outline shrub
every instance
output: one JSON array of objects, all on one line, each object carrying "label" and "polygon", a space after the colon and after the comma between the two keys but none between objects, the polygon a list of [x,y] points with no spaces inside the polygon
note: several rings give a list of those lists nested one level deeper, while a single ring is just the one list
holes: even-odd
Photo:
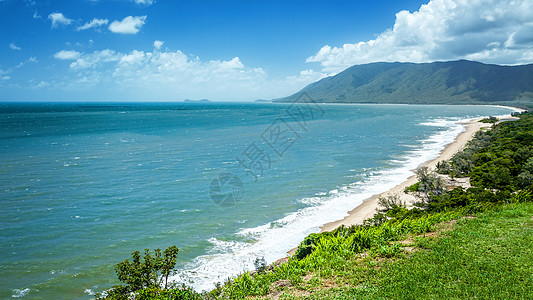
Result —
[{"label": "shrub", "polygon": [[381,208],[377,210],[381,212],[386,212],[393,209],[398,208],[406,207],[406,206],[405,202],[401,200],[400,196],[397,194],[392,194],[394,195],[390,195],[383,197],[379,197],[378,199],[378,203]]}]

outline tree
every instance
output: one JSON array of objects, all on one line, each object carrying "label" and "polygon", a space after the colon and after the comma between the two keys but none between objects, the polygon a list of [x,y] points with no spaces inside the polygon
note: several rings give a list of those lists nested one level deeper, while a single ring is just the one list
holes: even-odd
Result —
[{"label": "tree", "polygon": [[159,249],[154,250],[154,256],[151,255],[149,249],[145,249],[142,259],[139,251],[132,252],[132,262],[127,259],[115,266],[115,270],[120,281],[126,283],[126,285],[117,285],[107,292],[107,298],[116,299],[126,299],[130,294],[147,289],[155,289],[160,290],[163,286],[163,290],[166,290],[168,286],[168,277],[173,272],[179,250],[177,246],[170,246],[163,252]]},{"label": "tree", "polygon": [[414,171],[419,181],[418,190],[425,196],[425,200],[423,197],[424,202],[430,202],[431,196],[438,195],[436,196],[443,194],[445,191],[445,187],[442,180],[435,173],[430,171],[428,167],[424,166],[423,167],[419,167]]},{"label": "tree", "polygon": [[406,206],[405,202],[401,200],[401,199],[400,195],[396,194],[391,194],[393,195],[383,196],[385,197],[381,196],[378,198],[378,205],[382,208],[377,208],[376,210],[383,213],[387,212],[396,208],[405,208]]}]

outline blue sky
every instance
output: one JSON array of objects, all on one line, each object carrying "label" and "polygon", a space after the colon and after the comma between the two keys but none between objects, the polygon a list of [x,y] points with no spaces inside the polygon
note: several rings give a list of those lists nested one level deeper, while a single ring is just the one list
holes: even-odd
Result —
[{"label": "blue sky", "polygon": [[525,64],[533,61],[533,0],[508,0],[354,1],[262,1],[78,0],[58,1],[0,0],[0,101],[176,101],[206,98],[223,101],[241,101],[282,97],[295,92],[312,82],[337,73],[352,65],[381,61],[426,62],[441,60],[468,59],[497,64]]}]

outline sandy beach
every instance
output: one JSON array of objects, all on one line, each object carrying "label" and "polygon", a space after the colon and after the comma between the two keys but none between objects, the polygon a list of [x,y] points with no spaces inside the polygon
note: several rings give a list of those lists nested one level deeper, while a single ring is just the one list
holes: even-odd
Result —
[{"label": "sandy beach", "polygon": [[[342,225],[347,226],[362,224],[365,219],[371,218],[375,214],[378,207],[378,198],[389,195],[400,195],[401,199],[408,204],[413,204],[416,199],[412,196],[404,193],[405,188],[416,183],[417,179],[414,173],[407,180],[400,184],[389,190],[366,199],[358,206],[349,212],[346,218],[325,224],[321,228],[321,232],[331,231]],[[463,149],[466,145],[474,136],[476,132],[483,128],[491,127],[492,123],[482,123],[478,121],[483,118],[477,118],[461,124],[467,125],[465,131],[458,135],[455,140],[443,149],[438,157],[423,164],[420,166],[427,166],[430,170],[434,170],[438,162],[445,160],[449,160],[454,154]],[[502,115],[496,117],[503,120],[508,120],[517,119],[509,115]],[[522,111],[521,109],[513,108],[518,111]],[[292,253],[292,249],[289,253]]]}]

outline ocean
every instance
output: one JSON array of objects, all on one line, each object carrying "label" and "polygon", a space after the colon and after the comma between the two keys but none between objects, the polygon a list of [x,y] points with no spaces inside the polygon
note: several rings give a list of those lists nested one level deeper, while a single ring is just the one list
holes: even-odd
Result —
[{"label": "ocean", "polygon": [[207,290],[231,276],[253,269],[255,258],[264,258],[269,264],[282,257],[310,233],[319,231],[320,225],[339,219],[369,196],[386,190],[404,181],[418,165],[433,158],[465,128],[459,121],[476,117],[511,113],[509,108],[486,106],[332,104],[206,103],[3,103],[0,109],[0,298],[22,297],[26,299],[87,299],[119,282],[114,273],[113,265],[129,258],[132,251],[177,245],[180,249],[174,280],[193,286],[196,290]]}]

